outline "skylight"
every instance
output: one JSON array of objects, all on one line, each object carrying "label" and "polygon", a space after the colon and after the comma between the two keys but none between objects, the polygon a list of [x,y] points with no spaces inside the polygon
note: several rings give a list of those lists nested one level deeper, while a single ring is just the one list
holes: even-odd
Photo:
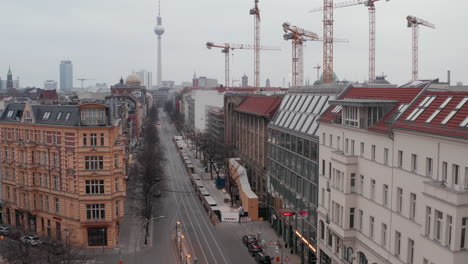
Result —
[{"label": "skylight", "polygon": [[446,99],[439,107],[426,121],[426,123],[430,123],[442,110],[452,99],[454,97],[452,96],[447,98]]},{"label": "skylight", "polygon": [[405,119],[408,120],[413,121],[417,119],[424,111],[437,97],[438,96],[427,96],[419,105],[418,107],[413,110],[413,112]]},{"label": "skylight", "polygon": [[460,127],[464,128],[468,128],[468,117],[466,117],[464,121],[460,124]]},{"label": "skylight", "polygon": [[335,106],[335,107],[332,111],[332,113],[339,113],[341,111],[342,107],[341,105],[339,105]]},{"label": "skylight", "polygon": [[56,120],[59,120],[61,118],[62,112],[58,112],[60,113],[58,114]]},{"label": "skylight", "polygon": [[45,120],[48,120],[50,116],[51,112],[46,112],[43,114],[43,118],[41,119]]},{"label": "skylight", "polygon": [[11,118],[13,114],[14,111],[13,110],[9,110],[9,112],[7,114],[7,118]]},{"label": "skylight", "polygon": [[65,120],[68,121],[70,116],[70,112],[68,112],[65,117]]},{"label": "skylight", "polygon": [[458,110],[462,108],[464,104],[468,101],[468,97],[464,97],[460,102],[455,108],[441,123],[441,124],[445,125],[458,111]]}]

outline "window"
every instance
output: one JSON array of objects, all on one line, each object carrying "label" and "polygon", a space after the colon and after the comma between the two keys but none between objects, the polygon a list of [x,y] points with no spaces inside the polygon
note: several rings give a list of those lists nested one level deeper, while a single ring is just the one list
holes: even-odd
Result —
[{"label": "window", "polygon": [[468,167],[465,167],[465,183],[464,188],[467,189],[468,189]]},{"label": "window", "polygon": [[400,256],[401,250],[401,233],[397,231],[395,231],[395,250],[394,254],[397,256]]},{"label": "window", "polygon": [[452,225],[453,219],[452,221],[452,216],[448,215],[446,217],[446,245],[451,246],[452,236]]},{"label": "window", "polygon": [[403,151],[400,151],[399,149],[398,154],[398,167],[402,168],[403,166]]},{"label": "window", "polygon": [[431,219],[432,211],[431,207],[426,207],[426,213],[425,234],[426,236],[430,236],[431,230]]},{"label": "window", "polygon": [[376,181],[373,179],[371,179],[370,194],[370,199],[374,200],[375,198],[375,187]]},{"label": "window", "polygon": [[119,168],[119,163],[118,158],[119,160],[118,155],[114,155],[114,166],[115,168]]},{"label": "window", "polygon": [[388,165],[388,158],[389,150],[388,148],[384,148],[384,164],[387,165]]},{"label": "window", "polygon": [[85,186],[86,194],[104,194],[104,180],[86,180],[85,182],[86,188]]},{"label": "window", "polygon": [[326,134],[324,133],[322,133],[322,144],[325,145]]},{"label": "window", "polygon": [[376,146],[374,145],[372,145],[371,150],[371,159],[374,160],[375,160],[375,158]]},{"label": "window", "polygon": [[468,249],[467,237],[468,237],[467,231],[468,229],[467,227],[468,223],[468,217],[463,217],[465,218],[462,218],[461,238],[460,248],[463,249]]},{"label": "window", "polygon": [[407,263],[409,264],[413,264],[414,262],[414,243],[415,243],[413,239],[408,238],[408,247],[407,254],[408,252]]},{"label": "window", "polygon": [[58,198],[55,198],[55,211],[56,213],[60,213],[60,203]]},{"label": "window", "polygon": [[9,110],[7,114],[7,118],[11,118],[13,114],[14,111],[13,110]]},{"label": "window", "polygon": [[117,178],[115,178],[115,191],[118,192],[119,190],[119,179]]},{"label": "window", "polygon": [[56,175],[52,176],[54,177],[54,189],[56,190],[60,190],[60,185],[59,176]]},{"label": "window", "polygon": [[349,139],[347,138],[345,138],[345,153],[347,153],[348,155],[349,151]]},{"label": "window", "polygon": [[60,120],[61,116],[62,116],[62,112],[59,112],[56,118],[56,120]]},{"label": "window", "polygon": [[459,183],[459,165],[453,164],[452,165],[452,177],[453,183],[454,185],[458,185]]},{"label": "window", "polygon": [[343,119],[343,124],[352,126],[357,127],[359,127],[359,111],[358,107],[346,106],[344,107],[343,108],[343,115],[342,113]]},{"label": "window", "polygon": [[364,191],[363,192],[364,186],[364,176],[362,175],[360,175],[360,194],[362,195]]},{"label": "window", "polygon": [[353,156],[355,155],[355,141],[353,140],[351,140],[351,147],[350,145],[351,149],[350,153],[351,152],[350,154]]},{"label": "window", "polygon": [[416,194],[412,193],[410,193],[410,210],[409,215],[410,219],[413,219],[414,221],[416,214]]},{"label": "window", "polygon": [[53,153],[53,165],[56,169],[58,166],[58,155],[57,153]]},{"label": "window", "polygon": [[331,133],[329,136],[329,145],[332,149],[333,145],[333,136]]},{"label": "window", "polygon": [[445,183],[447,183],[448,171],[448,166],[447,162],[442,162],[442,181]]},{"label": "window", "polygon": [[325,176],[325,166],[326,168],[325,164],[325,160],[323,158],[322,161],[322,169],[321,167],[322,171],[322,175]]},{"label": "window", "polygon": [[323,241],[325,238],[325,232],[324,223],[321,219],[319,223],[320,226],[319,227],[320,237]]},{"label": "window", "polygon": [[46,112],[43,114],[43,118],[41,119],[45,120],[48,120],[50,116],[51,112]]},{"label": "window", "polygon": [[462,108],[464,104],[468,101],[468,97],[464,97],[466,98],[463,98],[455,108],[456,109],[453,109],[451,113],[449,113],[441,123],[442,125],[446,125],[446,124],[458,111],[458,110]]},{"label": "window", "polygon": [[83,135],[83,146],[87,146],[87,135],[85,132]]},{"label": "window", "polygon": [[383,223],[382,224],[382,228],[381,241],[381,245],[384,247],[386,247],[387,237],[387,225]]},{"label": "window", "polygon": [[374,222],[375,220],[373,216],[370,216],[369,219],[369,237],[372,238],[374,237]]},{"label": "window", "polygon": [[88,170],[103,170],[103,156],[86,156],[85,159],[85,169]]},{"label": "window", "polygon": [[116,200],[115,204],[116,216],[120,216],[120,201],[118,200]]},{"label": "window", "polygon": [[353,173],[352,173],[350,178],[351,192],[354,192],[352,193],[356,192],[356,175]]},{"label": "window", "polygon": [[398,186],[397,191],[397,205],[396,203],[397,208],[396,209],[398,213],[401,213],[402,209],[403,199],[403,192],[402,188],[399,188]]},{"label": "window", "polygon": [[363,225],[363,211],[359,209],[359,230],[362,231]]},{"label": "window", "polygon": [[437,210],[435,210],[435,239],[441,241],[442,227],[443,213]]},{"label": "window", "polygon": [[383,187],[383,199],[382,197],[383,204],[384,206],[388,206],[388,187],[389,189],[388,185],[384,184]]},{"label": "window", "polygon": [[337,149],[340,150],[341,150],[341,140],[340,136],[337,136]]},{"label": "window", "polygon": [[361,142],[360,145],[360,155],[363,156],[365,152],[365,149],[364,142]]},{"label": "window", "polygon": [[88,227],[88,246],[107,246],[107,228],[105,227]]},{"label": "window", "polygon": [[104,146],[105,144],[105,138],[104,133],[101,133],[100,136],[101,146]]},{"label": "window", "polygon": [[90,136],[90,145],[93,146],[97,146],[97,134],[95,133],[91,133]]},{"label": "window", "polygon": [[100,220],[105,219],[105,205],[103,204],[88,204],[86,205],[87,219],[90,220]]},{"label": "window", "polygon": [[333,235],[329,228],[327,229],[328,233],[328,246],[331,247],[333,243]]},{"label": "window", "polygon": [[416,154],[412,154],[411,157],[411,169],[414,173],[417,169],[417,156]]},{"label": "window", "polygon": [[431,177],[433,173],[433,165],[432,158],[426,158],[426,176]]},{"label": "window", "polygon": [[68,111],[65,117],[65,121],[68,121],[71,113],[69,112]]},{"label": "window", "polygon": [[350,228],[354,228],[354,222],[355,212],[355,208],[350,208],[350,217],[349,222],[350,220],[349,226]]}]

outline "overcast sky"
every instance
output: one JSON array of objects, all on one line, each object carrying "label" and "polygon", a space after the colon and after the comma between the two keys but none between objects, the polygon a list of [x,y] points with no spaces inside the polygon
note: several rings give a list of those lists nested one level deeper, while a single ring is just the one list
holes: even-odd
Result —
[{"label": "overcast sky", "polygon": [[[0,33],[1,37],[0,60],[0,78],[5,79],[9,64],[15,77],[20,76],[22,86],[43,86],[43,81],[49,79],[59,80],[59,60],[68,59],[73,61],[75,78],[94,78],[96,82],[117,83],[119,78],[140,69],[156,72],[156,37],[153,31],[156,22],[157,0],[1,0]],[[437,29],[421,28],[420,33],[419,67],[420,78],[440,78],[445,82],[447,69],[452,71],[452,82],[461,81],[468,84],[468,44],[466,12],[468,8],[468,0],[392,0],[387,3],[383,0],[377,3],[377,39],[376,72],[388,75],[387,79],[400,85],[411,78],[411,30],[406,27],[406,15],[415,15],[436,24]],[[224,83],[224,57],[219,50],[208,50],[205,46],[206,41],[253,44],[253,17],[249,15],[249,9],[253,7],[254,0],[161,0],[162,16],[166,32],[163,36],[163,79],[179,82],[190,80],[194,71],[200,76],[216,77],[220,83]],[[270,77],[272,85],[282,85],[284,77],[288,81],[291,71],[291,43],[284,40],[281,24],[286,21],[322,35],[322,12],[309,13],[308,9],[323,5],[322,0],[260,0],[262,45],[282,47],[282,51],[265,51],[261,53],[262,84]],[[335,43],[335,71],[339,78],[354,81],[364,81],[368,75],[368,10],[363,6],[354,6],[335,10],[335,37],[348,39],[350,43]],[[236,50],[231,60],[231,79],[239,79],[245,72],[249,77],[249,82],[253,83],[253,51]],[[308,44],[305,48],[305,75],[313,82],[316,78],[315,65],[322,64],[322,44],[317,42]],[[75,79],[74,86],[79,87],[79,83]]]}]

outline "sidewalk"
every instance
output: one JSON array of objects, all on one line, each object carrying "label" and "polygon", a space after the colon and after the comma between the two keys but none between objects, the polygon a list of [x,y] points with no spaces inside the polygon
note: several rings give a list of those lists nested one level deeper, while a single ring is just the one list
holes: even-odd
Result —
[{"label": "sidewalk", "polygon": [[[270,222],[264,221],[254,221],[250,222],[238,224],[240,228],[244,234],[252,234],[260,237],[259,242],[262,246],[265,252],[274,259],[274,258],[279,257],[283,254],[283,264],[300,264],[301,262],[299,255],[291,254],[290,248],[285,248],[281,249],[276,246],[277,242],[284,243],[281,239],[276,233],[269,223]],[[276,263],[274,260],[272,263]]]}]

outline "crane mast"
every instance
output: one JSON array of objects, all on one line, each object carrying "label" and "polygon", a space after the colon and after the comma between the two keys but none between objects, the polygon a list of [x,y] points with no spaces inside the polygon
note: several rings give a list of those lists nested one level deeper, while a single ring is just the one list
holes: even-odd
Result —
[{"label": "crane mast", "polygon": [[418,47],[419,31],[419,27],[420,25],[435,29],[435,25],[429,22],[419,18],[412,16],[408,16],[406,17],[407,21],[407,26],[412,28],[412,80],[414,81],[418,79]]},{"label": "crane mast", "polygon": [[324,0],[323,13],[323,27],[324,25],[323,32],[323,83],[331,83],[334,81],[333,74],[334,73],[333,68],[333,8],[333,0]]},{"label": "crane mast", "polygon": [[319,36],[315,33],[295,26],[292,26],[288,23],[283,23],[283,30],[285,33],[283,36],[285,40],[292,40],[292,86],[304,86],[303,54],[303,43],[306,41],[315,40],[319,40]]},{"label": "crane mast", "polygon": [[255,87],[260,87],[260,11],[258,7],[258,4],[259,0],[255,0],[255,4],[254,8],[250,10],[250,15],[254,15],[254,47],[255,45],[254,54],[254,81]]}]

